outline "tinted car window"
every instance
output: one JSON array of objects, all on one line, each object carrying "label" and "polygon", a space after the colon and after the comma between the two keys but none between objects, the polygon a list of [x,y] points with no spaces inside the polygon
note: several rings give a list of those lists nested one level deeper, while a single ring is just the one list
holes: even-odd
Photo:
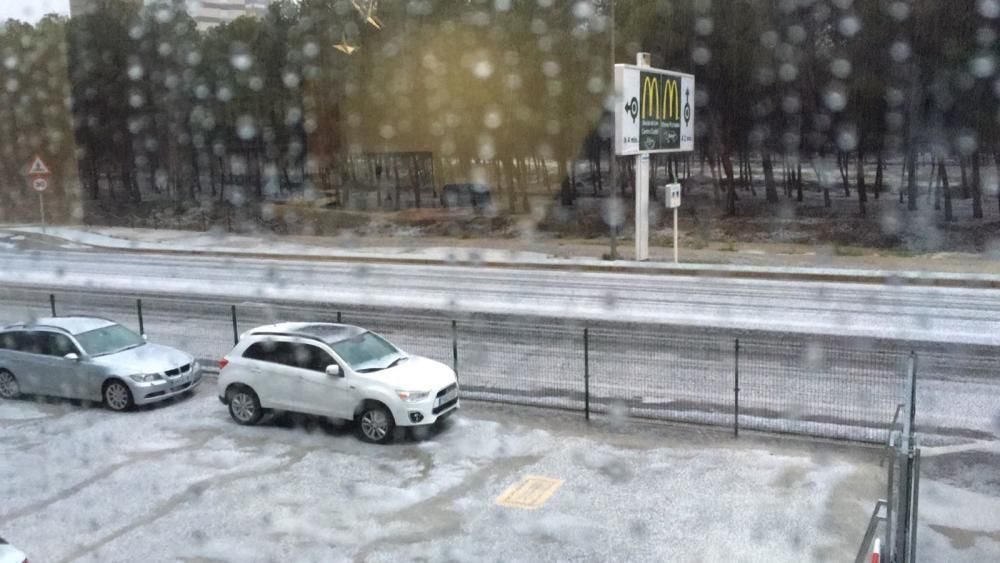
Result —
[{"label": "tinted car window", "polygon": [[24,352],[36,354],[46,354],[45,347],[46,340],[43,333],[36,331],[26,331],[19,333],[15,336],[16,344],[18,350]]},{"label": "tinted car window", "polygon": [[20,350],[21,346],[20,343],[22,339],[20,335],[24,333],[18,332],[8,332],[0,334],[0,349],[13,350]]},{"label": "tinted car window", "polygon": [[80,353],[70,338],[62,334],[46,332],[42,332],[37,335],[42,354],[61,357],[71,353]]},{"label": "tinted car window", "polygon": [[292,349],[294,365],[301,368],[321,372],[325,372],[327,366],[335,363],[332,357],[327,353],[318,347],[312,345],[297,343],[292,343]]},{"label": "tinted car window", "polygon": [[244,352],[243,357],[245,358],[296,367],[291,343],[269,340],[265,340],[253,344]]}]

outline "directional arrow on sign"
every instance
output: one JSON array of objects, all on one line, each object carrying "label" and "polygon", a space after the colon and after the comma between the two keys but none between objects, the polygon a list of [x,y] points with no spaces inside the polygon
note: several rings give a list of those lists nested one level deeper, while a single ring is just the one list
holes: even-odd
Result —
[{"label": "directional arrow on sign", "polygon": [[52,173],[44,162],[39,156],[35,156],[27,175],[48,175]]}]

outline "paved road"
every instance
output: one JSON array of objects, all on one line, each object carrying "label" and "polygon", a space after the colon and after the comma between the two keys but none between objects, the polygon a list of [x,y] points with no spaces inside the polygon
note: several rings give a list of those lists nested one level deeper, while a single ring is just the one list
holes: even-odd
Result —
[{"label": "paved road", "polygon": [[[457,325],[458,369],[465,394],[484,399],[583,410],[585,382],[584,323],[589,327],[588,349],[591,408],[596,412],[725,425],[733,421],[736,356],[735,337],[740,337],[740,423],[747,428],[876,441],[885,440],[885,428],[903,395],[906,357],[911,346],[919,351],[918,421],[924,430],[950,438],[992,438],[1000,433],[1000,402],[995,374],[1000,361],[996,348],[930,344],[916,345],[814,336],[733,333],[706,329],[696,334],[689,328],[540,318],[530,323],[475,316],[461,318]],[[166,298],[143,298],[144,330],[155,341],[174,345],[207,359],[219,359],[232,347],[231,305],[216,297],[177,296]],[[448,315],[397,313],[362,308],[342,309],[341,320],[374,328],[410,351],[450,363],[454,362],[451,321]],[[56,305],[58,314],[102,314],[138,326],[135,298],[103,287],[57,291]],[[279,305],[258,301],[237,303],[238,331],[279,319],[337,320],[337,307],[322,305]],[[0,290],[0,322],[49,315],[48,292],[7,287]]]},{"label": "paved road", "polygon": [[264,297],[353,305],[388,306],[451,311],[533,315],[663,323],[716,328],[764,330],[991,345],[1000,345],[1000,290],[731,279],[607,273],[572,273],[530,269],[506,269],[457,266],[354,265],[341,263],[180,256],[104,251],[38,251],[0,253],[0,282],[37,284],[63,288],[96,287],[125,292],[168,292],[175,295],[200,295],[242,300]]}]

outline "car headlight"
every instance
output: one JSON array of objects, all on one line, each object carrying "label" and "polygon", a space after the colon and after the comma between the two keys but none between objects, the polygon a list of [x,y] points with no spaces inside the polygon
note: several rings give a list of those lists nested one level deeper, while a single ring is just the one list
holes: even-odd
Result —
[{"label": "car headlight", "polygon": [[134,374],[129,376],[133,381],[141,383],[147,382],[151,382],[163,379],[159,374],[151,373],[149,374]]},{"label": "car headlight", "polygon": [[395,390],[400,399],[407,402],[417,402],[425,399],[429,396],[429,392],[409,391],[399,390]]}]

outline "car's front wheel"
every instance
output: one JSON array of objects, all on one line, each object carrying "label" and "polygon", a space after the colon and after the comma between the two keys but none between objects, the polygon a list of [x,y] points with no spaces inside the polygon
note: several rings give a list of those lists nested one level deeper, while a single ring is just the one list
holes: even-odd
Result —
[{"label": "car's front wheel", "polygon": [[6,370],[0,370],[0,398],[7,399],[13,399],[18,397],[20,393],[20,389],[17,380],[13,374]]},{"label": "car's front wheel", "polygon": [[127,385],[120,381],[116,380],[112,380],[105,385],[103,395],[104,403],[108,409],[119,412],[130,410],[134,405],[133,396]]},{"label": "car's front wheel", "polygon": [[264,413],[261,407],[259,399],[254,391],[247,387],[243,386],[236,386],[229,389],[227,393],[227,401],[230,415],[238,424],[245,425],[253,425],[260,421]]},{"label": "car's front wheel", "polygon": [[392,438],[395,425],[392,415],[383,405],[375,403],[370,403],[364,407],[358,417],[358,426],[361,437],[366,441],[373,443],[382,444],[389,442]]}]

